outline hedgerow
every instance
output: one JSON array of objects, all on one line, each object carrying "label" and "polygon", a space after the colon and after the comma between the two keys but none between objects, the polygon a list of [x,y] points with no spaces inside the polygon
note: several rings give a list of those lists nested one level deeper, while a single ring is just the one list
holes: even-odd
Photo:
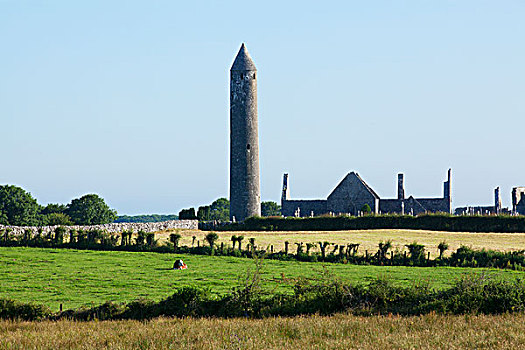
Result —
[{"label": "hedgerow", "polygon": [[469,216],[457,216],[442,213],[438,214],[427,214],[415,216],[405,215],[367,215],[359,217],[342,215],[338,216],[321,216],[304,218],[288,217],[250,217],[243,222],[222,224],[215,230],[230,231],[321,231],[344,230],[375,229],[416,229],[440,231],[465,232],[500,232],[504,233],[525,232],[525,216],[494,215],[490,216],[475,215]]},{"label": "hedgerow", "polygon": [[[406,245],[408,251],[392,250],[392,241],[379,242],[377,251],[366,251],[358,253],[360,244],[356,243],[340,244],[333,244],[329,242],[306,243],[296,242],[295,254],[289,251],[290,242],[286,241],[284,251],[274,251],[272,245],[263,249],[258,247],[254,238],[250,238],[246,245],[240,244],[245,237],[232,235],[231,239],[233,243],[231,247],[221,244],[217,245],[218,234],[212,232],[208,233],[205,238],[209,246],[178,246],[180,235],[172,234],[170,241],[160,245],[153,233],[138,232],[133,243],[132,238],[132,232],[123,232],[119,235],[106,233],[100,230],[82,231],[69,230],[69,242],[62,241],[67,232],[61,227],[57,227],[56,231],[44,236],[37,232],[34,236],[30,232],[18,237],[0,232],[0,246],[20,246],[50,248],[69,248],[83,250],[105,250],[139,252],[176,253],[186,254],[228,256],[250,258],[259,255],[263,255],[268,259],[287,261],[292,260],[310,262],[322,262],[367,265],[412,266],[428,267],[437,266],[497,268],[519,270],[525,270],[525,250],[509,251],[505,252],[483,249],[477,250],[464,246],[459,248],[448,257],[443,257],[443,252],[449,248],[445,241],[439,244],[440,255],[436,258],[431,260],[429,252],[425,250],[425,246],[416,242]],[[314,245],[318,245],[320,252],[310,252]]]},{"label": "hedgerow", "polygon": [[[56,320],[65,318],[82,321],[128,319],[144,320],[161,316],[174,317],[248,317],[256,318],[278,316],[291,316],[316,314],[327,315],[344,312],[360,315],[393,314],[404,315],[419,315],[433,312],[441,314],[493,314],[525,312],[525,280],[507,281],[495,280],[480,274],[465,275],[449,289],[439,291],[429,288],[428,284],[422,283],[406,287],[395,286],[391,281],[385,278],[379,278],[367,284],[347,284],[328,274],[323,274],[315,279],[300,278],[293,281],[293,294],[272,294],[261,288],[259,283],[254,281],[261,273],[255,272],[248,279],[249,283],[240,285],[230,293],[220,296],[212,295],[209,290],[192,287],[179,288],[170,297],[157,302],[143,299],[124,304],[107,302],[99,306],[67,311],[51,314],[43,307],[37,308],[31,304],[22,304],[4,300],[0,304],[0,318],[16,318],[33,320],[46,318]],[[28,314],[26,310],[30,308],[38,311]],[[9,312],[1,312],[9,305],[16,305],[17,307],[8,306]]]}]

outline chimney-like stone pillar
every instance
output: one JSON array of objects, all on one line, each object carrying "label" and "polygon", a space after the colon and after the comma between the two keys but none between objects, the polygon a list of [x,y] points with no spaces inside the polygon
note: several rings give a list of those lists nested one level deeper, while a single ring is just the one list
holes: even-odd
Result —
[{"label": "chimney-like stone pillar", "polygon": [[500,214],[502,206],[500,194],[500,189],[498,186],[494,191],[494,201],[495,199],[494,210],[495,214]]},{"label": "chimney-like stone pillar", "polygon": [[398,175],[398,198],[399,200],[403,200],[405,199],[404,182],[404,174],[400,173]]}]

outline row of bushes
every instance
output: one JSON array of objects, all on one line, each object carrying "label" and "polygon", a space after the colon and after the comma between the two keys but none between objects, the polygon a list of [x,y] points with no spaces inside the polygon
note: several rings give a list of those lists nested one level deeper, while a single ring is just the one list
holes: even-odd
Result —
[{"label": "row of bushes", "polygon": [[45,319],[104,320],[131,319],[143,320],[162,316],[175,317],[247,317],[290,316],[316,314],[326,315],[341,312],[349,312],[359,315],[390,314],[409,315],[419,315],[433,312],[445,314],[493,314],[519,312],[525,312],[525,280],[507,281],[488,279],[483,275],[466,275],[451,287],[440,291],[433,290],[426,284],[415,284],[409,287],[397,287],[387,278],[378,278],[367,285],[359,284],[347,284],[327,274],[316,279],[298,279],[294,281],[292,294],[274,294],[266,292],[261,284],[260,273],[256,271],[248,276],[245,283],[225,295],[219,296],[212,294],[209,290],[189,287],[178,288],[172,296],[158,302],[143,299],[124,304],[108,302],[95,307],[86,307],[53,314],[46,307],[30,304],[21,304],[8,300],[0,300],[0,318],[31,320]]},{"label": "row of bushes", "polygon": [[[282,260],[293,260],[315,262],[345,263],[367,265],[422,266],[427,267],[436,266],[507,268],[518,270],[525,270],[525,250],[505,252],[489,250],[475,250],[465,246],[459,248],[448,257],[444,256],[445,251],[449,249],[447,242],[442,242],[438,245],[439,255],[436,259],[430,259],[430,254],[425,250],[425,246],[414,242],[405,246],[409,251],[394,249],[391,241],[379,242],[377,251],[358,253],[360,244],[355,243],[347,244],[336,244],[328,242],[307,243],[297,242],[291,245],[296,247],[295,254],[290,250],[290,242],[284,241],[284,250],[275,252],[272,245],[263,250],[257,246],[255,238],[249,238],[243,249],[244,236],[231,235],[232,247],[227,246],[223,243],[216,244],[219,237],[215,232],[208,232],[204,238],[207,245],[203,245],[193,236],[192,246],[179,246],[180,234],[176,233],[170,234],[169,242],[159,245],[154,233],[146,233],[140,230],[133,239],[132,231],[124,231],[120,235],[110,234],[100,230],[83,231],[71,229],[67,234],[65,227],[57,227],[54,232],[42,235],[40,231],[33,235],[29,229],[20,237],[15,237],[10,235],[8,230],[0,231],[0,246],[23,246],[49,248],[66,248],[100,250],[135,251],[148,251],[162,253],[179,253],[203,255],[214,255],[244,257],[252,257],[256,255],[264,255],[267,259]],[[312,252],[313,247],[319,247],[320,252]],[[64,242],[65,234],[69,235],[68,242]]]},{"label": "row of bushes", "polygon": [[373,229],[417,229],[441,231],[466,232],[525,232],[525,216],[511,216],[507,215],[487,216],[476,215],[472,216],[455,216],[447,214],[426,214],[417,216],[401,215],[369,215],[357,217],[343,215],[337,216],[322,216],[305,218],[287,217],[251,217],[243,222],[233,223],[226,223],[216,229],[223,231],[321,231],[344,230]]}]

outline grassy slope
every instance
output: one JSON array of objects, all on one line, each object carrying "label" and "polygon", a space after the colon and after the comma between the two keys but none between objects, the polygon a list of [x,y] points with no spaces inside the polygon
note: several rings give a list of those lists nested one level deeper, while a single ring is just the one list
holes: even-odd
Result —
[{"label": "grassy slope", "polygon": [[[294,242],[315,243],[323,241],[339,244],[357,243],[361,244],[359,250],[363,255],[365,250],[376,252],[379,241],[392,240],[394,249],[405,249],[404,245],[415,241],[426,246],[427,251],[431,251],[431,257],[438,256],[437,246],[440,242],[445,240],[450,246],[448,253],[456,249],[461,245],[466,245],[476,249],[482,248],[505,251],[525,249],[525,233],[479,233],[451,232],[416,230],[354,230],[352,231],[328,231],[298,232],[218,232],[220,242],[231,245],[230,239],[232,235],[241,235],[245,237],[243,244],[246,245],[249,237],[255,237],[257,246],[266,247],[271,244],[276,251],[284,249],[284,241],[290,241],[290,251],[296,252]],[[202,242],[206,232],[201,231],[183,230],[179,232],[182,236],[181,244],[191,246],[193,235]],[[169,233],[159,232],[156,237],[167,240]],[[318,245],[314,251],[318,251]]]},{"label": "grassy slope", "polygon": [[[175,287],[186,286],[210,287],[214,293],[225,293],[236,285],[240,276],[246,276],[246,271],[254,266],[250,259],[227,257],[217,257],[147,253],[86,251],[30,248],[0,248],[0,297],[7,297],[22,301],[30,301],[45,304],[56,310],[61,302],[66,309],[93,302],[97,305],[107,300],[126,302],[142,297],[153,299],[159,299],[170,295]],[[525,277],[525,273],[506,270],[496,270],[453,268],[384,267],[335,264],[326,264],[329,271],[347,281],[364,282],[375,278],[380,275],[388,276],[400,284],[409,284],[418,281],[429,281],[434,288],[442,288],[449,285],[464,272],[483,271],[504,278]],[[324,264],[318,263],[290,262],[267,260],[264,266],[266,285],[281,291],[290,290],[288,287],[278,282],[282,274],[286,277],[313,276],[320,273]],[[171,270],[174,258],[182,257],[190,268],[182,271]]]},{"label": "grassy slope", "polygon": [[418,317],[360,317],[345,315],[286,318],[270,318],[261,320],[239,319],[157,319],[149,322],[127,321],[95,322],[16,322],[0,321],[0,349],[26,349],[30,348],[47,349],[241,349],[521,349],[525,348],[525,318],[523,314],[511,315],[485,316],[445,316],[429,315]]}]

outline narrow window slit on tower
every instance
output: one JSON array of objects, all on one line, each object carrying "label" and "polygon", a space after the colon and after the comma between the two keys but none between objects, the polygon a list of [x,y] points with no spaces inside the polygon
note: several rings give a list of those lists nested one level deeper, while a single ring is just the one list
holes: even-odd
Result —
[{"label": "narrow window slit on tower", "polygon": [[256,73],[253,74],[253,79],[256,79]]},{"label": "narrow window slit on tower", "polygon": [[250,150],[250,144],[247,144],[247,150]]},{"label": "narrow window slit on tower", "polygon": [[241,73],[241,80],[244,79],[244,74]]}]

